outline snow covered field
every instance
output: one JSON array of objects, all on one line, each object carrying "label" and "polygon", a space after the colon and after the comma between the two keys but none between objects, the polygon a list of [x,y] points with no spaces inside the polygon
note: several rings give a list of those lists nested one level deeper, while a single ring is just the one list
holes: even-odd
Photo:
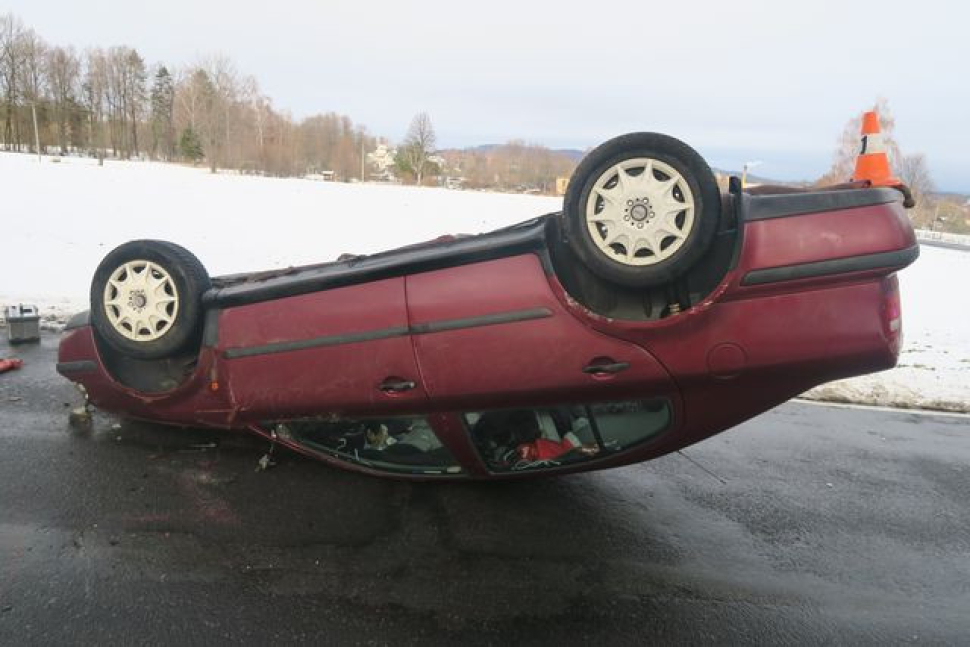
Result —
[{"label": "snow covered field", "polygon": [[[0,153],[3,215],[0,226],[0,305],[22,302],[38,304],[53,321],[86,307],[89,280],[102,256],[118,244],[134,238],[159,238],[179,242],[197,254],[213,275],[333,260],[342,253],[370,253],[451,233],[479,233],[561,208],[559,198],[381,185],[358,185],[209,173],[204,169],[152,163],[107,161],[101,169],[95,160],[72,158],[38,160],[35,156]],[[823,386],[805,397],[885,405],[970,411],[970,286],[970,252],[924,246],[918,263],[901,273],[905,344],[898,369]]]}]

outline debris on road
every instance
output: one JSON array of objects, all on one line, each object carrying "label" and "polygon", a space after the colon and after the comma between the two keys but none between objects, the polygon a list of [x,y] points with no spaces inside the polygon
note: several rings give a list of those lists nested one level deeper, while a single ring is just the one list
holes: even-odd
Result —
[{"label": "debris on road", "polygon": [[72,409],[69,415],[69,422],[70,426],[80,429],[86,429],[90,428],[92,421],[91,413],[87,406]]},{"label": "debris on road", "polygon": [[217,443],[213,442],[209,442],[207,443],[199,443],[191,444],[186,448],[178,450],[181,453],[196,453],[203,452],[210,449],[214,449],[218,447]]},{"label": "debris on road", "polygon": [[6,307],[5,318],[7,323],[8,337],[11,344],[27,342],[40,342],[40,318],[37,306],[20,304]]},{"label": "debris on road", "polygon": [[0,373],[21,368],[23,364],[23,361],[19,359],[0,359]]},{"label": "debris on road", "polygon": [[277,464],[272,458],[270,453],[264,455],[259,459],[257,467],[255,472],[265,471],[272,467],[273,467]]}]

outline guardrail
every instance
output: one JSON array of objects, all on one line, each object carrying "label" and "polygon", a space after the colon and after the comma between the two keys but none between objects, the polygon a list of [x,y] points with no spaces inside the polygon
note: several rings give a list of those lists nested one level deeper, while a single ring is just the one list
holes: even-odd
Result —
[{"label": "guardrail", "polygon": [[965,235],[917,229],[915,233],[918,241],[922,244],[970,251],[970,235]]}]

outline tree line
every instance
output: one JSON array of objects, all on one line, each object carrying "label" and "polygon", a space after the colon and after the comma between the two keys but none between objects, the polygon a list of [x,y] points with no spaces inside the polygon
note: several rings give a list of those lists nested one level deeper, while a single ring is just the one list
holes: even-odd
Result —
[{"label": "tree line", "polygon": [[[328,112],[297,120],[274,106],[253,77],[240,73],[229,58],[216,55],[177,69],[162,63],[148,63],[136,48],[125,45],[77,51],[74,47],[50,44],[13,14],[0,15],[0,147],[4,150],[117,159],[147,159],[208,165],[213,172],[220,168],[276,176],[296,176],[325,171],[333,172],[336,180],[348,180],[370,176],[365,157],[381,140],[345,115]],[[544,149],[515,142],[491,151],[467,151],[449,155],[446,163],[436,152],[434,132],[427,114],[417,114],[398,151],[395,169],[399,178],[417,183],[432,183],[439,174],[467,175],[467,184],[476,188],[553,190],[555,178],[572,171],[573,161]]]},{"label": "tree line", "polygon": [[91,48],[79,53],[73,47],[49,44],[13,14],[0,15],[0,146],[5,150],[63,154],[86,154],[100,158],[139,158],[198,163],[204,161],[213,171],[222,168],[279,176],[298,175],[325,169],[344,179],[360,177],[363,151],[374,147],[376,139],[348,117],[330,112],[297,120],[275,108],[253,77],[241,74],[227,57],[217,56],[175,70],[162,63],[148,64],[134,47]]},{"label": "tree line", "polygon": [[479,189],[495,189],[507,191],[524,191],[544,193],[555,193],[557,178],[569,178],[577,164],[575,159],[563,153],[551,150],[543,146],[518,140],[512,140],[503,145],[485,148],[445,151],[441,155],[456,172],[460,171],[465,187]]}]

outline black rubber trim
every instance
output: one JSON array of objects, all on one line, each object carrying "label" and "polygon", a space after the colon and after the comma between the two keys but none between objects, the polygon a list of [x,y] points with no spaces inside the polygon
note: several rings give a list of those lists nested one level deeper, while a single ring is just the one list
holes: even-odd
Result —
[{"label": "black rubber trim", "polygon": [[785,266],[753,270],[747,273],[740,284],[744,286],[758,285],[868,270],[895,267],[901,268],[909,265],[919,257],[919,244],[900,250],[821,261]]},{"label": "black rubber trim", "polygon": [[303,340],[287,341],[257,346],[233,348],[225,350],[224,355],[227,359],[232,359],[300,350],[321,347],[363,342],[402,336],[406,336],[409,332],[407,327],[392,327],[382,329],[312,338]]},{"label": "black rubber trim", "polygon": [[278,353],[321,347],[363,342],[405,336],[412,334],[425,334],[523,321],[554,316],[552,310],[542,307],[536,308],[417,324],[407,327],[392,327],[368,331],[325,336],[301,340],[281,342],[257,346],[230,348],[224,352],[225,359],[232,359]]},{"label": "black rubber trim", "polygon": [[899,191],[889,188],[871,188],[770,195],[747,195],[744,212],[746,222],[761,220],[795,216],[828,211],[858,208],[902,201],[902,197]]},{"label": "black rubber trim", "polygon": [[536,251],[545,247],[546,215],[490,233],[434,244],[424,244],[352,259],[323,266],[298,270],[291,274],[209,290],[203,296],[203,304],[209,308],[224,308],[254,303],[389,278],[457,266]]},{"label": "black rubber trim", "polygon": [[87,310],[76,314],[71,317],[66,324],[63,330],[66,331],[83,327],[90,325],[90,311]]},{"label": "black rubber trim", "polygon": [[94,372],[97,370],[97,366],[95,362],[91,360],[80,360],[78,361],[60,362],[56,364],[56,368],[57,372],[63,375]]},{"label": "black rubber trim", "polygon": [[202,345],[207,348],[215,348],[218,344],[218,334],[219,316],[222,310],[212,308],[205,311],[202,340]]},{"label": "black rubber trim", "polygon": [[735,217],[736,237],[728,270],[732,270],[736,269],[740,260],[744,244],[745,230],[744,223],[748,220],[749,204],[750,196],[744,193],[741,187],[740,179],[732,176],[729,181],[730,197],[731,206],[734,210]]},{"label": "black rubber trim", "polygon": [[484,315],[472,317],[413,324],[410,329],[412,334],[424,334],[462,329],[517,322],[554,316],[552,310],[542,307],[529,309]]}]

